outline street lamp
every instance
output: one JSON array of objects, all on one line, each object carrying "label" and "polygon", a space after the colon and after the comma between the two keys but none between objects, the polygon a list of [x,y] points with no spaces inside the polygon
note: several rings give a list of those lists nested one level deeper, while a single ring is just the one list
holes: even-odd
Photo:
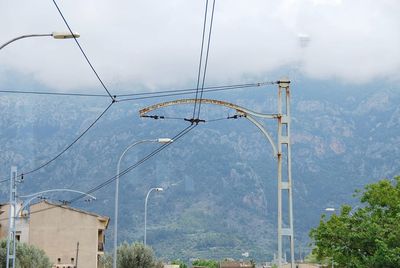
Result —
[{"label": "street lamp", "polygon": [[160,187],[155,187],[157,188],[151,188],[148,192],[145,199],[145,209],[144,226],[144,245],[146,248],[146,240],[147,230],[146,228],[147,224],[147,204],[148,198],[151,192],[154,190],[158,192],[162,192],[164,189]]},{"label": "street lamp", "polygon": [[119,183],[120,165],[121,161],[126,153],[133,147],[139,144],[144,143],[158,143],[167,144],[173,142],[173,140],[169,138],[160,138],[156,139],[148,140],[143,140],[137,141],[128,146],[123,152],[120,157],[117,166],[116,182],[115,195],[115,200],[114,219],[115,223],[114,224],[114,243],[113,264],[113,268],[117,268],[117,245],[118,223],[118,208],[119,200],[118,202],[119,196]]},{"label": "street lamp", "polygon": [[80,34],[76,32],[71,33],[69,32],[51,32],[53,33],[45,34],[35,34],[23,35],[10,40],[2,45],[0,46],[0,50],[2,49],[9,44],[20,39],[28,38],[33,37],[52,37],[55,39],[62,39],[79,38],[80,36]]}]

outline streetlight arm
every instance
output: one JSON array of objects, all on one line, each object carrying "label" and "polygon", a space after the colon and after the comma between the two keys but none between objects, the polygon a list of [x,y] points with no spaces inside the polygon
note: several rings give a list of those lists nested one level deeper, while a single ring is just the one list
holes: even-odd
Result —
[{"label": "streetlight arm", "polygon": [[173,142],[173,140],[168,138],[161,138],[157,139],[149,139],[137,141],[128,146],[123,152],[118,160],[117,169],[115,189],[115,198],[114,219],[114,241],[113,245],[114,249],[113,256],[113,268],[117,268],[117,245],[118,223],[118,215],[119,193],[119,187],[120,169],[120,165],[123,158],[128,151],[135,146],[139,144],[146,143],[169,143]]},{"label": "streetlight arm", "polygon": [[9,44],[15,41],[26,38],[35,37],[52,37],[55,39],[60,39],[79,38],[80,36],[80,34],[76,32],[52,32],[54,33],[44,34],[34,34],[24,35],[14,38],[0,46],[0,50]]},{"label": "streetlight arm", "polygon": [[1,46],[0,45],[0,50],[9,44],[15,41],[26,38],[33,37],[39,37],[48,36],[52,36],[52,34],[30,34],[28,35],[23,35],[10,40],[11,41],[9,41],[5,43]]},{"label": "streetlight arm", "polygon": [[96,200],[96,197],[92,195],[86,193],[78,190],[66,189],[62,189],[62,188],[60,189],[53,189],[42,191],[35,193],[27,195],[21,196],[20,196],[21,198],[36,197],[39,195],[50,192],[70,192],[82,194],[86,195],[91,198],[95,200]]},{"label": "streetlight arm", "polygon": [[35,193],[29,195],[21,196],[19,197],[26,198],[31,197],[29,200],[25,201],[21,207],[21,209],[20,207],[15,215],[19,215],[20,212],[36,198],[41,195],[45,193],[54,192],[70,192],[83,194],[95,200],[97,198],[92,195],[85,193],[81,191],[69,189],[49,189],[51,190],[47,190]]},{"label": "streetlight arm", "polygon": [[146,245],[147,239],[146,241],[147,235],[147,231],[146,227],[147,223],[147,206],[148,198],[151,192],[154,190],[159,191],[157,192],[163,191],[163,188],[157,187],[153,188],[149,189],[149,190],[146,196],[145,201],[145,210],[144,227],[144,246],[146,246]]},{"label": "streetlight arm", "polygon": [[144,143],[148,143],[157,142],[158,140],[153,139],[151,140],[143,140],[137,141],[130,145],[124,150],[119,159],[117,167],[117,177],[119,178],[120,169],[120,165],[121,161],[127,152],[133,147],[139,144]]}]

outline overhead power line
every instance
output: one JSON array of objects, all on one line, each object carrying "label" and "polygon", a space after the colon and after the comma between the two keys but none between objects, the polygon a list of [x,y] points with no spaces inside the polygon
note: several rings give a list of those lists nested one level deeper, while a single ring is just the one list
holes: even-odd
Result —
[{"label": "overhead power line", "polygon": [[[83,132],[70,144],[64,149],[54,157],[43,164],[31,170],[26,172],[22,172],[18,177],[19,177],[33,173],[43,168],[53,162],[57,159],[68,150],[90,130],[109,109],[115,102],[113,101],[107,107],[93,122],[87,129]],[[190,94],[196,89],[179,89],[175,90],[152,92],[127,94],[124,96],[139,96],[142,94],[150,95],[151,94],[158,94],[158,95],[145,96],[132,98],[121,99],[119,102],[126,101],[130,101],[142,99],[181,95]],[[208,87],[207,92],[211,92],[228,90],[244,88],[253,87],[258,87],[275,84],[277,82],[264,82],[260,83],[256,83],[240,84],[224,86],[220,86]],[[73,96],[80,96],[85,95],[80,93],[60,93],[63,94],[73,94]],[[107,95],[91,94],[86,94],[89,96],[100,96],[107,97]],[[9,178],[4,178],[6,179],[0,180],[0,184],[9,181]],[[41,94],[42,93],[54,95],[59,93],[42,92],[38,92]],[[172,92],[168,94],[159,94],[161,92]],[[30,94],[33,91],[25,91],[24,93]],[[22,91],[15,91],[19,93]]]},{"label": "overhead power line", "polygon": [[[192,91],[182,91],[174,93],[168,93],[156,95],[148,96],[142,96],[130,98],[127,98],[118,100],[118,102],[131,101],[144,99],[159,98],[165,97],[178,96],[192,94],[196,91],[194,90],[190,90]],[[266,85],[262,83],[258,83],[256,84],[248,84],[233,86],[225,86],[218,88],[217,87],[211,88],[207,90],[203,90],[206,92],[211,92],[226,91],[230,90],[247,88],[254,87],[259,87],[264,85]]]},{"label": "overhead power line", "polygon": [[97,94],[77,93],[56,92],[52,92],[36,91],[27,91],[9,90],[0,90],[0,93],[22,94],[42,95],[47,95],[64,96],[68,96],[87,97],[110,97],[107,95]]},{"label": "overhead power line", "polygon": [[[65,148],[55,156],[49,160],[37,167],[31,170],[25,172],[21,172],[17,177],[20,178],[24,176],[25,175],[31,174],[47,166],[53,162],[57,159],[67,151],[77,142],[98,122],[110,108],[115,102],[113,100],[106,108],[86,129]],[[10,179],[4,179],[0,181],[0,183],[8,181]]]},{"label": "overhead power line", "polygon": [[196,90],[195,101],[193,109],[193,115],[192,117],[194,118],[196,111],[196,110],[198,95],[200,80],[201,71],[202,65],[203,55],[204,47],[204,43],[206,27],[207,18],[208,6],[208,0],[206,0],[205,11],[203,23],[202,36],[201,47],[199,63],[198,69],[197,80]]},{"label": "overhead power line", "polygon": [[175,142],[163,144],[140,160],[135,163],[118,174],[105,181],[89,190],[86,193],[79,196],[75,198],[70,200],[69,203],[73,203],[89,194],[93,193],[105,187],[110,184],[118,178],[123,176],[130,172],[153,157],[178,140],[184,136],[196,127],[198,125],[195,125],[191,124],[185,128],[173,137],[172,140]]},{"label": "overhead power line", "polygon": [[[200,101],[202,99],[203,93],[208,64],[209,52],[211,40],[211,36],[214,16],[215,4],[215,0],[213,0],[212,10],[211,15],[210,24],[208,34],[206,53],[204,66],[202,75],[201,76],[202,66],[203,55],[204,49],[204,45],[206,29],[207,20],[208,4],[208,0],[206,2],[204,19],[202,35],[201,50],[199,64],[197,79],[197,82],[195,100],[193,109],[193,113],[192,117],[194,122],[199,120],[201,105],[201,101],[198,103],[199,96],[200,82],[201,79]],[[196,112],[197,107],[197,118],[195,120]],[[198,109],[197,106],[198,104]]]},{"label": "overhead power line", "polygon": [[108,89],[98,74],[91,62],[87,56],[85,52],[81,46],[79,42],[73,33],[73,32],[61,10],[57,4],[55,0],[53,0],[53,2],[55,6],[63,20],[68,29],[72,35],[77,45],[85,59],[100,83],[104,89],[107,93],[110,98],[114,101],[115,101],[115,98],[113,97]]},{"label": "overhead power line", "polygon": [[[106,94],[93,94],[78,92],[73,93],[65,92],[53,92],[39,91],[17,90],[0,90],[0,93],[19,94],[45,95],[63,96],[84,97],[110,97]],[[165,95],[172,93],[178,93],[174,95],[180,95],[191,94],[196,92],[196,88],[190,88],[186,89],[175,89],[162,91],[148,92],[142,92],[122,94],[113,95],[117,98],[139,96],[150,96],[147,98],[158,98],[171,95]],[[211,92],[216,91],[231,90],[250,87],[258,87],[268,85],[276,84],[276,82],[270,81],[268,82],[260,82],[240,84],[227,85],[217,86],[204,87],[204,92]]]},{"label": "overhead power line", "polygon": [[[215,6],[215,0],[213,0],[212,12],[211,17],[209,32],[207,48],[206,52],[205,65],[203,72],[202,84],[201,89],[200,95],[200,99],[201,100],[203,96],[205,82],[208,64],[209,52],[211,40],[211,36],[213,23]],[[200,100],[199,104],[197,115],[197,119],[199,119],[200,115],[201,108],[202,102]]]}]

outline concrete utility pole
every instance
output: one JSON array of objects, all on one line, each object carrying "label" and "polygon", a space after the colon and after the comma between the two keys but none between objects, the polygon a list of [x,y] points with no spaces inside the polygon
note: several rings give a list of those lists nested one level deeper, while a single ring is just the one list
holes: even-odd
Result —
[{"label": "concrete utility pole", "polygon": [[[290,89],[289,87],[290,81],[286,80],[281,80],[278,84],[278,155],[277,153],[278,161],[278,267],[281,267],[282,263],[282,257],[283,247],[282,243],[285,236],[289,238],[290,242],[291,262],[291,266],[295,268],[294,259],[294,239],[293,222],[292,187],[291,158],[290,129],[291,118],[290,113]],[[287,192],[288,213],[287,228],[283,227],[283,209],[282,205],[284,192]],[[286,171],[282,174],[282,162],[286,161]]]},{"label": "concrete utility pole", "polygon": [[[227,107],[236,110],[237,114],[234,118],[246,118],[251,122],[261,131],[272,147],[273,153],[277,159],[278,173],[277,171],[278,189],[278,226],[277,230],[278,236],[278,267],[282,267],[283,257],[283,239],[288,238],[290,245],[291,267],[295,268],[294,251],[294,241],[292,185],[291,158],[290,129],[291,118],[290,111],[290,80],[282,79],[271,84],[278,84],[278,92],[277,105],[278,109],[276,113],[268,114],[253,111],[249,109],[230,103],[223,101],[211,99],[184,99],[176,100],[155,104],[140,110],[139,113],[141,117],[155,117],[153,116],[148,116],[147,113],[162,108],[175,105],[199,103],[208,104]],[[256,118],[277,120],[277,139],[276,142],[269,133],[264,125],[259,122]],[[287,210],[283,212],[283,200],[287,206]],[[285,222],[283,222],[283,215],[285,215]]]},{"label": "concrete utility pole", "polygon": [[17,179],[17,167],[13,166],[11,168],[10,186],[9,213],[8,229],[7,246],[7,253],[6,268],[11,268],[9,267],[15,268],[15,260],[16,256],[15,249],[15,235],[16,229],[15,222],[16,214],[16,210],[17,200],[16,202],[17,194],[17,189],[16,185]]}]

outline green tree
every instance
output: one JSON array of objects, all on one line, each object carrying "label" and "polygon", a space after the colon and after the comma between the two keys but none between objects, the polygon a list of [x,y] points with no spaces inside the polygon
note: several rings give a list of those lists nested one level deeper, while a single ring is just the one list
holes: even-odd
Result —
[{"label": "green tree", "polygon": [[179,268],[187,268],[187,266],[183,261],[179,260],[175,260],[170,263],[174,265],[179,265]]},{"label": "green tree", "polygon": [[400,177],[395,177],[393,180],[385,179],[373,184],[367,185],[363,191],[358,191],[357,193],[363,207],[353,211],[351,207],[347,205],[343,205],[339,215],[332,215],[329,220],[323,214],[319,226],[311,230],[310,236],[314,242],[315,248],[312,250],[319,260],[333,259],[337,267],[372,267],[383,268],[400,267]]},{"label": "green tree", "polygon": [[117,265],[118,268],[162,268],[163,266],[162,262],[156,260],[153,252],[151,248],[147,247],[140,243],[128,244],[129,243],[124,243],[118,247],[117,254],[118,254]]},{"label": "green tree", "polygon": [[[49,259],[46,255],[44,251],[34,246],[23,243],[18,242],[16,245],[16,268],[48,268],[53,267]],[[0,263],[2,267],[6,267],[7,247],[7,241],[3,240],[0,243]]]},{"label": "green tree", "polygon": [[219,262],[218,262],[214,260],[199,259],[192,262],[192,266],[201,266],[211,268],[219,268]]},{"label": "green tree", "polygon": [[106,253],[105,254],[100,256],[99,263],[99,268],[111,268],[113,263],[113,258],[112,254]]}]

